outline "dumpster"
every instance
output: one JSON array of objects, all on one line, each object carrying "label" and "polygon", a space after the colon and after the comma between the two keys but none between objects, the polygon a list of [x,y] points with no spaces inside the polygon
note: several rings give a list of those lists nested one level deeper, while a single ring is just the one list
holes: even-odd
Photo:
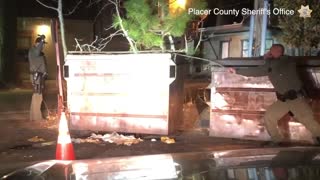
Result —
[{"label": "dumpster", "polygon": [[[266,108],[274,102],[276,101],[276,96],[272,85],[266,76],[262,77],[247,77],[227,72],[225,68],[217,67],[213,66],[212,72],[211,93],[210,133],[210,136],[260,140],[270,140],[270,137],[267,132],[265,127],[263,118]],[[318,79],[320,80],[320,60],[302,58],[296,57],[294,60],[298,61],[299,70],[302,78],[308,88],[308,92],[311,92],[313,99],[311,103],[315,114],[316,120],[320,121],[319,94],[320,85]],[[294,141],[301,141],[312,142],[311,134],[303,125],[296,121],[290,116],[285,116],[282,120],[290,119],[286,125],[287,129],[280,128],[284,133],[288,133],[288,137]],[[243,59],[217,60],[217,62],[225,67],[242,68],[257,66],[263,64],[265,60],[254,60],[245,58]]]},{"label": "dumpster", "polygon": [[106,131],[113,131],[131,133],[158,134],[168,134],[169,128],[169,85],[175,80],[175,65],[171,58],[171,54],[150,54],[67,54],[64,69],[64,74],[67,84],[67,104],[70,115],[70,130],[77,130]]}]

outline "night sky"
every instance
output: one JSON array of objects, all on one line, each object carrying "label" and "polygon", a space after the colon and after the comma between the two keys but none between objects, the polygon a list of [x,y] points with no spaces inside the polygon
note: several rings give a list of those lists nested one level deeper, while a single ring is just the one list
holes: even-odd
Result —
[{"label": "night sky", "polygon": [[[17,15],[21,17],[57,17],[57,15],[56,11],[49,9],[44,7],[34,0],[17,0],[17,5],[18,13]],[[88,8],[87,5],[88,0],[81,0],[83,1],[80,5],[78,9],[71,15],[67,16],[65,16],[65,18],[72,19],[87,19],[89,20],[94,18],[96,13],[96,7],[94,6]],[[65,12],[63,13],[67,13],[77,4],[78,0],[63,0],[64,6],[63,8]],[[56,4],[53,0],[40,0],[43,2],[49,5],[50,4],[56,7],[57,2]]]},{"label": "night sky", "polygon": [[[56,17],[57,15],[56,11],[49,9],[45,8],[38,3],[34,0],[15,0],[17,5],[17,15],[20,17]],[[241,0],[243,1],[235,0],[208,0],[208,8],[211,9],[218,7],[221,8],[234,8],[239,9],[243,7],[247,7],[252,8],[253,4],[253,0]],[[93,20],[96,15],[98,11],[96,5],[89,8],[87,7],[89,0],[81,0],[83,1],[77,10],[73,14],[69,16],[65,16],[66,19],[82,19]],[[227,16],[223,18],[223,24],[231,24],[234,22],[241,22],[242,18],[241,16],[237,17]],[[79,0],[63,0],[65,13],[72,9],[72,8]],[[217,17],[213,15],[211,15],[206,18],[205,26],[215,26]],[[55,5],[54,0],[41,0],[47,4]]]}]

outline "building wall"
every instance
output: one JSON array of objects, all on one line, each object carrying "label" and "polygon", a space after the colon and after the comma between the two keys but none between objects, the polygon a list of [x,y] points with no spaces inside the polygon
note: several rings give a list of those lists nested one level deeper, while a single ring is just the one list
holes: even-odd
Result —
[{"label": "building wall", "polygon": [[[241,57],[241,40],[246,39],[248,39],[248,35],[245,34],[247,33],[236,33],[234,34],[225,34],[217,35],[208,40],[211,41],[210,42],[207,41],[208,42],[204,42],[203,54],[204,58],[211,59],[221,59],[221,55],[222,47],[221,43],[224,42],[229,42],[229,57]],[[212,44],[213,48],[211,47]],[[210,43],[211,42],[211,46]]]},{"label": "building wall", "polygon": [[[16,66],[16,81],[21,83],[22,81],[29,80],[29,65],[27,56],[28,50],[33,44],[38,34],[42,34],[46,35],[46,39],[47,43],[44,48],[44,52],[46,56],[49,76],[48,79],[51,80],[55,80],[57,72],[56,71],[56,53],[54,44],[52,40],[51,31],[51,26],[50,28],[51,20],[48,18],[30,18],[20,17],[17,21],[17,38],[15,62]],[[81,20],[65,20],[65,28],[67,48],[72,51],[75,50],[76,43],[74,38],[83,39],[82,43],[87,43],[92,41],[93,37],[93,27],[91,21]],[[60,47],[60,52],[62,52],[61,42],[59,43]],[[63,60],[61,57],[61,61],[63,65]]]},{"label": "building wall", "polygon": [[[211,60],[218,59],[222,59],[221,55],[222,49],[222,42],[229,42],[229,56],[227,57],[233,57],[231,58],[238,57],[242,57],[242,41],[245,40],[249,40],[249,32],[235,32],[237,33],[219,34],[213,34],[211,38],[203,43],[203,57],[207,59],[213,59]],[[276,38],[271,35],[271,31],[270,33],[268,30],[266,39],[268,40],[272,40],[274,44],[275,43],[279,43]],[[254,56],[259,56],[259,50],[257,47],[255,51],[254,49]],[[210,44],[211,41],[211,46]]]}]

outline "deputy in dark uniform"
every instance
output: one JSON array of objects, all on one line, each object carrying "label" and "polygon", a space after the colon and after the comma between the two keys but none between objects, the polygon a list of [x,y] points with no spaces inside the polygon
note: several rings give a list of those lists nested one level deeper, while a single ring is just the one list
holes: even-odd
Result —
[{"label": "deputy in dark uniform", "polygon": [[290,112],[293,114],[294,118],[300,122],[312,133],[314,140],[318,140],[320,136],[320,124],[314,119],[314,115],[310,106],[307,102],[306,95],[303,89],[303,85],[297,71],[297,65],[295,61],[284,55],[284,47],[280,44],[274,44],[271,48],[269,52],[264,55],[264,59],[266,59],[266,64],[256,67],[251,67],[244,69],[229,69],[230,73],[235,73],[246,76],[268,76],[276,92],[277,98],[278,100],[269,107],[267,109],[265,115],[265,123],[267,130],[270,134],[271,138],[274,142],[279,143],[285,141],[284,135],[279,131],[278,126],[278,121],[285,115]]},{"label": "deputy in dark uniform", "polygon": [[46,78],[47,74],[47,69],[45,56],[43,52],[42,51],[44,47],[45,41],[45,35],[41,35],[35,40],[35,44],[29,49],[28,56],[29,61],[30,77],[34,91],[30,108],[30,120],[42,120],[43,118],[41,110],[41,106],[43,99],[44,82]]},{"label": "deputy in dark uniform", "polygon": [[47,71],[46,60],[43,52],[42,52],[45,42],[45,35],[41,35],[35,40],[35,44],[29,50],[28,57],[29,61],[30,75],[31,80],[34,90],[35,93],[41,94],[44,88],[44,79],[45,79],[47,75]]}]

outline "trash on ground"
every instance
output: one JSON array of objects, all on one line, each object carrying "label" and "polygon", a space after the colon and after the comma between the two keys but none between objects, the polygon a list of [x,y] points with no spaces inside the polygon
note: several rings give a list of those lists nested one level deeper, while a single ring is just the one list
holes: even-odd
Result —
[{"label": "trash on ground", "polygon": [[77,143],[75,144],[86,143],[93,143],[98,144],[102,142],[98,139],[94,139],[90,137],[87,138],[72,138],[72,142]]},{"label": "trash on ground", "polygon": [[28,139],[29,142],[41,142],[46,141],[44,139],[37,136],[35,136],[33,137]]},{"label": "trash on ground", "polygon": [[161,141],[167,144],[171,144],[175,143],[175,140],[172,138],[166,137],[168,136],[163,136],[162,138],[161,136]]},{"label": "trash on ground", "polygon": [[132,135],[128,136],[122,135],[117,134],[119,133],[114,132],[110,134],[100,135],[98,135],[93,133],[90,137],[91,138],[95,138],[103,140],[105,142],[114,143],[118,145],[124,145],[131,146],[133,144],[137,144],[143,141],[143,140],[139,138],[136,138]]},{"label": "trash on ground", "polygon": [[157,140],[153,138],[154,139],[151,139],[152,142],[156,142]]},{"label": "trash on ground", "polygon": [[33,145],[33,147],[42,147],[46,146],[55,145],[56,143],[56,141],[50,141],[48,142],[38,143]]},{"label": "trash on ground", "polygon": [[90,137],[96,139],[102,139],[103,135],[92,133]]},{"label": "trash on ground", "polygon": [[50,114],[48,115],[47,115],[46,119],[49,121],[56,121],[58,119],[58,115]]}]

